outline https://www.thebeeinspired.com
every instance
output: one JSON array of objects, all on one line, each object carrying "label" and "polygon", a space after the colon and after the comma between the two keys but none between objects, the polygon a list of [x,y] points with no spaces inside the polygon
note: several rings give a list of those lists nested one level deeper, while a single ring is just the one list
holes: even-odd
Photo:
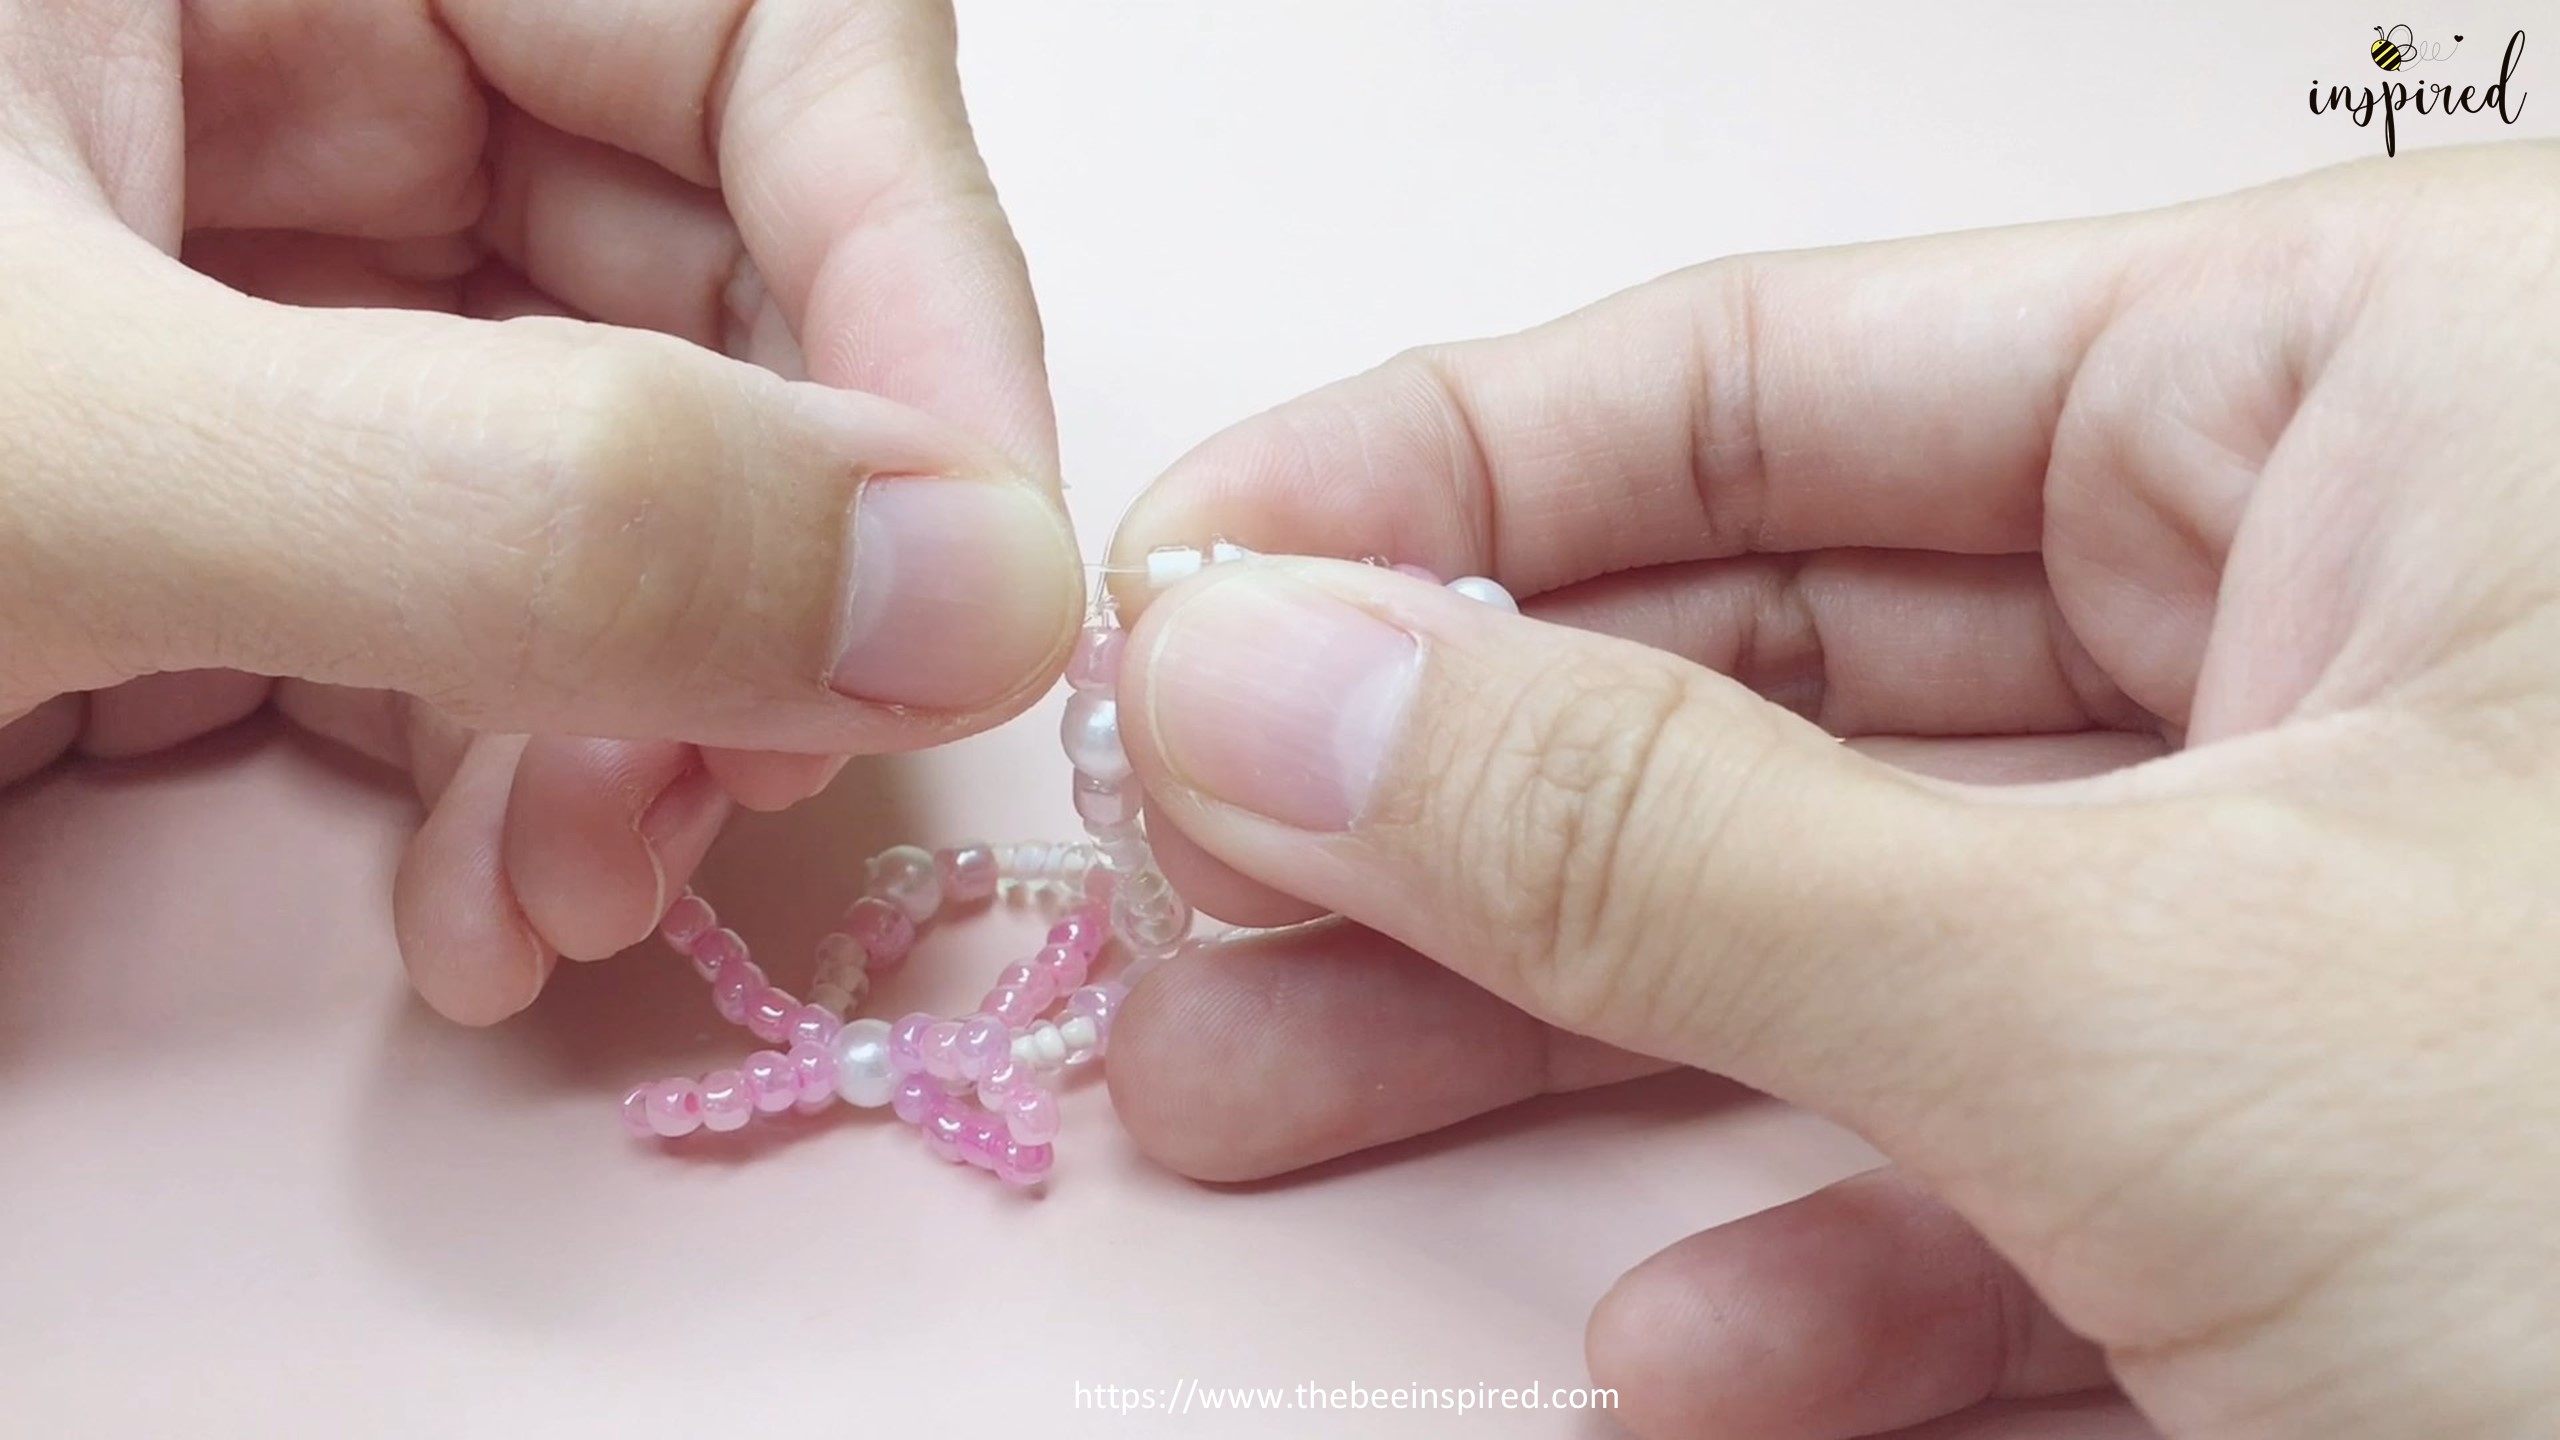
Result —
[{"label": "https://www.thebeeinspired.com", "polygon": [[1213,1414],[1221,1411],[1498,1413],[1508,1411],[1609,1411],[1617,1408],[1617,1392],[1608,1388],[1532,1385],[1365,1385],[1306,1382],[1276,1385],[1218,1385],[1186,1377],[1161,1385],[1076,1382],[1073,1403],[1077,1410],[1115,1413],[1124,1416]]}]

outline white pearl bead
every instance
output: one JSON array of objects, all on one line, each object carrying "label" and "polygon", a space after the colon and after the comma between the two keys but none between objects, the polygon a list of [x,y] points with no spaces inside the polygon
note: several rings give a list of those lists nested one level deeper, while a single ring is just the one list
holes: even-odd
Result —
[{"label": "white pearl bead", "polygon": [[833,1047],[837,1066],[837,1086],[840,1096],[848,1103],[861,1108],[878,1108],[889,1103],[902,1078],[890,1060],[890,1024],[877,1018],[863,1018],[846,1023],[838,1033]]},{"label": "white pearl bead", "polygon": [[1105,784],[1120,784],[1134,774],[1118,733],[1116,698],[1100,692],[1081,691],[1069,696],[1061,724],[1061,741],[1067,757],[1076,770]]},{"label": "white pearl bead", "polygon": [[869,892],[897,905],[917,926],[929,922],[937,912],[942,898],[938,870],[932,854],[920,847],[902,844],[883,852],[872,864]]},{"label": "white pearl bead", "polygon": [[1169,546],[1151,550],[1146,558],[1147,581],[1153,588],[1165,588],[1198,572],[1204,563],[1204,556],[1198,549],[1185,546]]},{"label": "white pearl bead", "polygon": [[1468,576],[1449,581],[1446,589],[1465,598],[1478,601],[1515,614],[1519,613],[1519,606],[1508,590],[1494,580],[1477,576]]}]

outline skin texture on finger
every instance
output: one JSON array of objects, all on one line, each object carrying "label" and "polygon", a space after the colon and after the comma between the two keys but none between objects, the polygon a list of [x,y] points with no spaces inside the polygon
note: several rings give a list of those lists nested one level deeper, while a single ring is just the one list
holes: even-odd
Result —
[{"label": "skin texture on finger", "polygon": [[458,1023],[484,1026],[505,1019],[533,1002],[557,958],[518,906],[507,879],[501,835],[517,760],[526,743],[523,736],[483,735],[470,742],[404,856],[394,884],[394,926],[412,986],[429,1006]]},{"label": "skin texture on finger", "polygon": [[1916,551],[1862,549],[1748,557],[1624,571],[1539,596],[1524,608],[1538,618],[1638,641],[1726,674],[1838,735],[2000,735],[2157,727],[2158,722],[2118,692],[2061,618],[2038,556],[1968,556]]},{"label": "skin texture on finger", "polygon": [[1679,1242],[1625,1275],[1596,1308],[1585,1340],[1594,1383],[1619,1389],[1623,1421],[1642,1435],[1707,1440],[1847,1440],[1935,1420],[1992,1399],[2066,1394],[2105,1384],[2109,1378],[2099,1349],[2064,1328],[2024,1279],[1965,1222],[1899,1171],[1875,1171]]},{"label": "skin texture on finger", "polygon": [[[291,311],[244,300],[180,273],[169,284],[83,291],[94,342],[24,399],[35,461],[0,593],[42,592],[48,600],[19,657],[54,690],[97,688],[141,671],[218,666],[423,694],[480,727],[681,737],[812,754],[868,752],[928,743],[1008,716],[1038,696],[1069,646],[1079,606],[1072,540],[1053,496],[950,427],[883,400],[775,379],[662,337],[549,321],[494,326],[410,312]],[[194,448],[131,464],[112,411],[137,407]],[[207,344],[175,352],[146,339],[171,323],[201,325]],[[190,407],[219,407],[221,420],[187,424]],[[185,485],[163,486],[162,467],[183,468]],[[88,419],[70,428],[56,396]]]},{"label": "skin texture on finger", "polygon": [[[582,0],[529,7],[502,0],[446,0],[441,13],[483,73],[512,103],[550,126],[640,155],[693,184],[719,189],[780,312],[794,323],[811,379],[888,395],[970,427],[1037,475],[1054,479],[1056,443],[1028,274],[974,146],[958,85],[948,0],[876,0],[852,7],[821,0],[647,0]],[[586,57],[578,66],[556,63],[562,53]]]},{"label": "skin texture on finger", "polygon": [[799,755],[706,747],[700,752],[707,770],[737,804],[753,811],[778,811],[816,796],[832,782],[847,762],[847,757]]},{"label": "skin texture on finger", "polygon": [[266,677],[230,670],[168,672],[145,676],[92,695],[79,743],[80,752],[96,758],[116,758],[151,753],[233,724],[262,708],[274,683]]},{"label": "skin texture on finger", "polygon": [[1525,596],[1632,567],[1760,553],[1866,546],[1992,554],[2033,551],[2040,537],[2046,458],[2073,377],[2125,277],[2178,226],[2166,216],[1727,260],[1675,274],[1521,335],[1419,351],[1234,427],[1180,459],[1122,522],[1113,558],[1127,564],[1159,544],[1203,544],[1213,533],[1263,552],[1385,556],[1450,574],[1487,573]]},{"label": "skin texture on finger", "polygon": [[607,741],[545,736],[533,738],[519,760],[505,815],[503,846],[510,889],[537,933],[566,959],[589,961],[605,958],[645,938],[699,863],[728,813],[728,799],[691,746],[658,742]]},{"label": "skin texture on finger", "polygon": [[1538,1095],[1582,1089],[1660,1072],[1670,1066],[1553,1029],[1446,969],[1367,929],[1334,923],[1222,940],[1153,973],[1133,991],[1115,1030],[1108,1078],[1117,1115],[1143,1150],[1176,1171],[1214,1182],[1258,1179],[1441,1128]]},{"label": "skin texture on finger", "polygon": [[459,312],[463,281],[484,262],[482,249],[465,236],[385,241],[285,231],[199,230],[188,233],[179,257],[190,267],[250,296],[306,307],[384,307]]}]

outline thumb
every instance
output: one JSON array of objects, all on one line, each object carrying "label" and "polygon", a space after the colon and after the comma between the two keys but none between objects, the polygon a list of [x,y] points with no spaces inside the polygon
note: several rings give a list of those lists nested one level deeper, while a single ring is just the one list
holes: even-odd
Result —
[{"label": "thumb", "polygon": [[1382,569],[1326,561],[1260,560],[1222,566],[1152,601],[1132,636],[1121,692],[1127,740],[1156,812],[1244,874],[1390,935],[1544,1019],[1619,1046],[1716,1070],[1855,1121],[1873,1117],[1872,1097],[2030,1046],[2003,1046],[2002,1028],[2046,1025],[2071,1008],[2052,967],[2045,884],[2057,857],[2115,822],[2071,810],[1977,801],[1866,759],[1732,682],[1658,650],[1519,617]]},{"label": "thumb", "polygon": [[0,537],[0,616],[8,617],[0,712],[152,671],[216,666],[419,694],[480,728],[678,739],[757,749],[839,754],[909,747],[1027,705],[1063,655],[1077,614],[1076,552],[1056,492],[918,413],[873,397],[793,383],[665,337],[564,320],[485,322],[412,312],[292,310],[155,275],[52,318],[0,311],[0,509],[15,521]]}]

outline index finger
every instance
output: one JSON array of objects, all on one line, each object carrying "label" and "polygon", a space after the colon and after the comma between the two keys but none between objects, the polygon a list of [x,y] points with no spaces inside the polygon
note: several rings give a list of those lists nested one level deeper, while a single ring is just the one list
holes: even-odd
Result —
[{"label": "index finger", "polygon": [[971,137],[957,78],[949,0],[545,0],[446,0],[442,14],[485,78],[518,107],[554,128],[621,148],[722,193],[757,269],[799,339],[812,380],[889,396],[966,427],[1047,478],[1056,470],[1055,436],[1028,273]]},{"label": "index finger", "polygon": [[2176,219],[2167,213],[1718,261],[1662,278],[1520,335],[1418,350],[1233,427],[1182,457],[1129,514],[1115,543],[1115,561],[1132,562],[1154,547],[1227,539],[1255,550],[1417,563],[1446,574],[1487,574],[1526,594],[1637,566],[1860,545],[1998,555],[2037,548],[2046,461],[2075,376],[2131,272]]}]

